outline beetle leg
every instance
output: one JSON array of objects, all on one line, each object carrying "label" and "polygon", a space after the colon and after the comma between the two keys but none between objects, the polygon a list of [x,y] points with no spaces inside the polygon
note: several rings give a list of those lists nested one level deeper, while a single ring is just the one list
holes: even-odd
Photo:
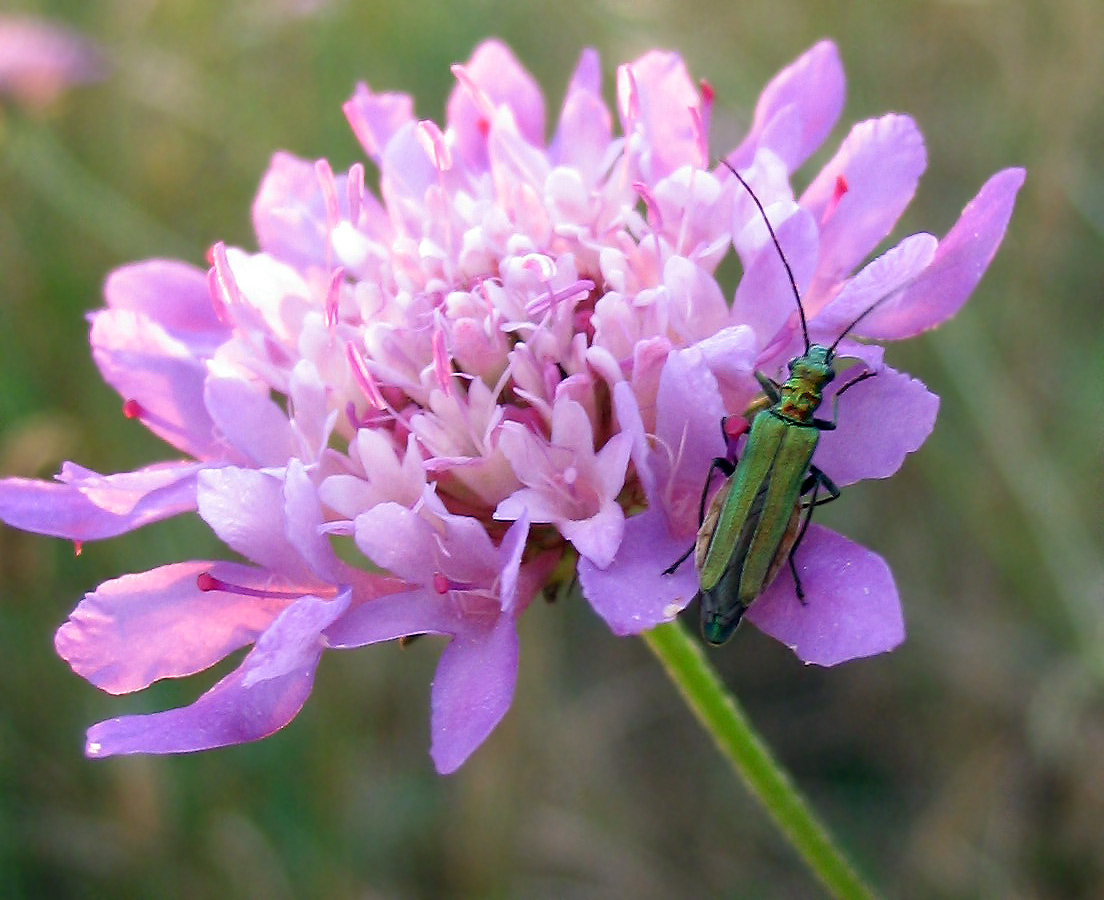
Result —
[{"label": "beetle leg", "polygon": [[[720,470],[726,478],[730,477],[735,471],[736,466],[735,462],[723,457],[715,457],[712,461],[700,499],[699,514],[699,529],[704,521],[708,495],[714,471]],[[694,551],[696,546],[696,541],[680,558],[664,570],[662,574],[667,575],[673,574]]]},{"label": "beetle leg", "polygon": [[725,478],[730,478],[735,471],[736,467],[735,462],[721,457],[717,457],[713,459],[700,499],[699,514],[699,528],[703,522],[705,515],[705,510],[711,482],[714,471],[719,470],[723,473]]},{"label": "beetle leg", "polygon": [[781,396],[781,385],[761,372],[757,371],[753,374],[772,404],[777,403]]},{"label": "beetle leg", "polygon": [[854,378],[845,383],[834,395],[832,406],[832,420],[827,420],[818,418],[814,418],[813,422],[814,426],[821,430],[832,430],[837,427],[839,398],[850,388],[861,382],[879,374],[874,370],[867,369]]},{"label": "beetle leg", "polygon": [[675,562],[662,571],[662,575],[672,575],[690,556],[694,552],[696,547],[696,543],[689,547],[687,551],[682,554]]},{"label": "beetle leg", "polygon": [[[804,593],[795,563],[795,555],[810,525],[814,508],[837,499],[841,496],[840,490],[825,473],[815,466],[810,465],[808,474],[802,485],[802,494],[812,492],[811,498],[802,504],[806,509],[805,517],[788,555],[788,562],[794,581],[797,598],[804,604]],[[829,493],[827,497],[817,498],[821,486]]]},{"label": "beetle leg", "polygon": [[[823,505],[837,499],[841,496],[841,491],[829,477],[816,466],[810,465],[809,472],[802,485],[802,495],[813,491],[814,499],[803,504],[808,507]],[[822,487],[828,492],[828,496],[816,498],[816,490],[818,486]]]}]

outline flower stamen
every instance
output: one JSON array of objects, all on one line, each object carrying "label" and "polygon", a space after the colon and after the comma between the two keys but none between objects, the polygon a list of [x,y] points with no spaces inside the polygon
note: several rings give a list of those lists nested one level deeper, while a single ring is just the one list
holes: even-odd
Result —
[{"label": "flower stamen", "polygon": [[202,592],[209,592],[216,591],[252,597],[270,599],[298,599],[304,594],[298,591],[294,592],[257,589],[231,583],[218,578],[209,572],[203,572],[196,576],[196,587]]}]

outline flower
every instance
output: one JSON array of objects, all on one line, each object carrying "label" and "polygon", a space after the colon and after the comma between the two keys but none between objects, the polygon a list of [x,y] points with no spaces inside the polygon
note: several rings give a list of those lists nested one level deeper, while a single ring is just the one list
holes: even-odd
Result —
[{"label": "flower", "polygon": [[105,76],[106,64],[98,47],[86,38],[66,28],[38,18],[0,15],[0,95],[7,95],[22,106],[37,110],[51,105],[69,87],[98,80]]},{"label": "flower", "polygon": [[[89,731],[88,754],[185,752],[256,739],[285,726],[303,705],[322,652],[432,632],[448,639],[432,686],[431,753],[440,772],[453,772],[491,732],[510,704],[518,667],[517,619],[539,593],[577,573],[586,599],[616,634],[634,634],[677,616],[697,591],[692,566],[662,574],[695,537],[702,486],[713,458],[727,451],[718,423],[744,412],[760,393],[755,371],[777,376],[803,345],[790,279],[754,200],[707,150],[712,92],[694,85],[678,55],[653,51],[617,71],[619,137],[601,99],[598,57],[584,51],[549,141],[541,91],[503,43],[487,41],[455,73],[445,129],[415,117],[409,97],[357,87],[344,112],[379,176],[379,197],[369,191],[359,162],[343,174],[282,152],[274,155],[253,207],[258,253],[215,245],[207,271],[158,259],[120,269],[105,284],[106,308],[91,316],[95,362],[134,417],[188,458],[106,477],[68,463],[53,484],[13,478],[0,483],[0,517],[13,526],[80,542],[108,537],[166,517],[195,511],[243,562],[189,561],[115,578],[86,596],[57,634],[57,649],[77,673],[114,694],[203,670],[239,647],[253,646],[238,668],[186,708],[101,722]],[[926,160],[914,122],[897,114],[858,124],[800,197],[789,177],[826,139],[842,108],[843,77],[835,46],[823,41],[781,72],[761,95],[748,136],[724,158],[755,188],[801,289],[810,340],[832,344],[865,309],[855,337],[890,340],[914,336],[953,315],[975,286],[1003,236],[1024,172],[1011,168],[992,177],[943,240],[916,234],[864,265],[910,200]],[[826,665],[891,649],[904,638],[901,608],[889,569],[876,554],[814,524],[799,549],[805,604],[784,569],[746,616],[808,661]],[[879,345],[841,339],[838,352],[879,373],[847,393],[836,430],[823,433],[815,463],[839,485],[891,475],[931,431],[938,401],[921,383],[884,365]],[[734,249],[744,274],[730,299],[715,277],[717,266]]]}]

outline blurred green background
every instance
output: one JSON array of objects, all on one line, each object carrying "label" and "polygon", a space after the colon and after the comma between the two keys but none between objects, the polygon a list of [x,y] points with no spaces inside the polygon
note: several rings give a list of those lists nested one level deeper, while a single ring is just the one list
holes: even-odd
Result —
[{"label": "blurred green background", "polygon": [[[991,172],[1024,164],[1029,176],[999,256],[964,312],[936,333],[889,350],[889,362],[921,378],[944,399],[935,434],[892,481],[855,486],[823,519],[888,558],[904,598],[910,638],[897,653],[828,670],[802,667],[784,648],[748,628],[712,657],[768,739],[865,871],[893,898],[1088,898],[1104,896],[1104,580],[1101,576],[1104,406],[1104,5],[1098,1],[849,3],[836,0],[561,0],[557,3],[315,0],[77,0],[5,4],[5,10],[47,15],[101,41],[114,72],[37,116],[6,109],[0,124],[0,474],[50,476],[65,457],[108,472],[167,457],[164,447],[120,415],[120,402],[91,365],[83,313],[98,306],[105,273],[130,259],[173,255],[200,264],[214,240],[252,248],[249,203],[271,153],[279,147],[344,168],[361,156],[339,109],[357,81],[414,94],[418,115],[441,121],[451,65],[489,34],[504,37],[545,88],[554,111],[582,46],[599,48],[610,97],[615,66],[654,46],[676,49],[716,90],[712,151],[726,151],[746,124],[759,89],[775,72],[822,36],[838,41],[849,81],[843,125],[893,109],[914,115],[928,140],[929,170],[896,236],[920,229],[942,234]],[[189,702],[226,669],[132,698],[109,698],[73,675],[52,650],[52,635],[85,590],[116,574],[222,552],[199,522],[180,520],[86,548],[0,530],[0,897],[533,898],[818,897],[818,889],[687,713],[641,641],[614,638],[582,602],[535,606],[523,619],[520,683],[509,717],[456,776],[438,778],[428,757],[428,689],[440,644],[430,640],[326,656],[306,710],[284,731],[263,743],[186,757],[84,760],[83,728],[98,719]]]}]

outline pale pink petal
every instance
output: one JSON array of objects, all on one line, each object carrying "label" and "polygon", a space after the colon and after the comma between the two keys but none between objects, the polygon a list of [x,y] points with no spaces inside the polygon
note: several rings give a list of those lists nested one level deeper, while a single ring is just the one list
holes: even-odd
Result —
[{"label": "pale pink petal", "polygon": [[883,307],[896,307],[898,302],[892,295],[902,292],[929,266],[939,242],[930,234],[920,233],[911,235],[864,267],[861,271],[847,281],[836,296],[817,314],[813,322],[809,323],[811,339],[831,346],[858,319],[859,323],[854,329],[859,333],[865,333],[869,317],[879,314]]},{"label": "pale pink petal", "polygon": [[288,462],[283,486],[285,510],[284,514],[287,538],[315,575],[327,582],[345,582],[349,580],[343,563],[339,561],[323,529],[324,515],[315,486],[301,460],[293,459]]},{"label": "pale pink petal", "polygon": [[649,462],[652,452],[640,413],[639,404],[628,382],[618,382],[613,389],[613,401],[620,433],[628,435],[631,439],[630,455],[649,506],[659,502],[656,492],[657,476]]},{"label": "pale pink petal", "polygon": [[617,87],[623,130],[630,141],[629,150],[638,154],[641,173],[648,183],[654,183],[684,165],[704,166],[708,162],[701,157],[701,98],[678,53],[651,51],[618,71]]},{"label": "pale pink petal", "polygon": [[411,124],[399,131],[386,146],[380,162],[381,179],[380,188],[393,218],[405,222],[410,232],[417,234],[421,232],[424,216],[423,200],[427,189],[439,180],[438,173],[418,140],[415,125]]},{"label": "pale pink petal", "polygon": [[[813,462],[840,487],[865,479],[889,477],[899,469],[907,455],[920,447],[933,429],[940,399],[927,390],[922,382],[887,367],[881,367],[875,376],[855,385],[840,398],[836,430],[822,431]],[[837,375],[836,388],[862,370],[857,368]],[[831,408],[834,391],[827,396],[822,410]]]},{"label": "pale pink petal", "polygon": [[9,525],[24,530],[81,542],[117,536],[152,522],[196,509],[196,475],[201,466],[188,464],[162,464],[122,475],[102,476],[73,466],[74,484],[61,484],[29,479],[13,478],[0,480],[0,519]]},{"label": "pale pink petal", "polygon": [[888,234],[914,195],[917,183],[926,166],[926,152],[921,134],[910,117],[892,114],[856,125],[836,153],[802,195],[800,202],[819,222],[821,254],[809,300],[814,299],[851,273]]},{"label": "pale pink petal", "polygon": [[745,617],[761,630],[789,647],[806,663],[827,666],[892,650],[902,642],[905,636],[903,616],[895,584],[887,565],[879,556],[829,530],[812,524],[797,553],[797,566],[805,593],[805,602],[798,601],[788,567],[784,569],[772,585],[749,609]]},{"label": "pale pink petal", "polygon": [[783,160],[788,171],[794,171],[821,145],[836,122],[843,107],[845,90],[844,75],[837,48],[833,42],[825,40],[818,43],[773,78],[762,92],[756,107],[751,129],[742,143],[727,159],[737,169],[750,165],[759,147],[767,147]]},{"label": "pale pink petal", "polygon": [[[315,164],[280,150],[273,155],[253,204],[252,218],[260,249],[288,264],[304,269],[326,265],[330,255],[329,234],[333,223],[328,223],[325,204]],[[347,216],[346,178],[339,176],[334,181],[341,212]]]},{"label": "pale pink petal", "polygon": [[562,519],[562,506],[555,497],[533,488],[521,488],[497,504],[494,514],[495,519],[506,521],[515,521],[527,515],[532,522],[543,523],[559,523]]},{"label": "pale pink petal", "polygon": [[137,415],[148,428],[168,443],[199,459],[218,459],[224,454],[213,432],[213,423],[204,403],[203,392],[206,371],[203,362],[195,357],[191,349],[143,314],[124,309],[108,309],[93,314],[90,339],[94,358],[104,378],[125,400],[137,405]]},{"label": "pale pink petal", "polygon": [[[552,432],[550,441],[553,446],[566,448],[578,459],[588,459],[594,455],[593,438],[593,430],[585,409],[580,403],[565,399],[556,402],[553,408]],[[540,442],[533,442],[539,448]]]},{"label": "pale pink petal", "polygon": [[616,497],[624,486],[627,467],[632,445],[632,437],[626,434],[615,434],[594,457],[593,480],[599,495],[611,499]]},{"label": "pale pink petal", "polygon": [[271,399],[271,389],[261,381],[247,381],[241,378],[211,377],[206,380],[204,387],[205,404],[220,437],[244,458],[259,466],[281,466],[294,454],[295,446],[287,413],[279,408]]},{"label": "pale pink petal", "polygon": [[688,258],[674,255],[664,265],[663,282],[670,293],[672,325],[686,344],[692,343],[715,332],[726,325],[731,315],[729,307],[719,285],[710,273]]},{"label": "pale pink petal", "polygon": [[487,138],[495,107],[502,105],[510,110],[521,136],[534,147],[544,147],[545,112],[542,92],[532,77],[519,63],[508,47],[496,40],[488,40],[479,45],[468,62],[457,69],[458,81],[450,96],[447,107],[448,128],[455,133],[457,149],[475,171],[485,169],[487,164]]},{"label": "pale pink petal", "polygon": [[529,531],[529,517],[523,513],[509,528],[499,548],[499,555],[501,562],[501,571],[499,585],[499,595],[503,611],[510,611],[527,598],[519,597],[521,573],[521,563],[526,547],[526,541]]},{"label": "pale pink petal", "polygon": [[571,542],[582,558],[589,559],[600,568],[608,566],[616,553],[622,538],[625,521],[624,512],[616,502],[610,500],[603,503],[598,511],[588,518],[573,520],[562,519],[556,522],[557,528],[566,539]]},{"label": "pale pink petal", "polygon": [[92,757],[139,753],[157,754],[190,752],[258,740],[284,727],[298,713],[310,692],[316,668],[324,647],[321,635],[325,628],[344,612],[350,600],[347,592],[329,601],[306,595],[288,606],[262,635],[237,670],[225,677],[190,706],[147,715],[126,716],[101,722],[87,731],[86,754]]},{"label": "pale pink petal", "polygon": [[[668,465],[659,464],[659,473],[664,482],[670,482],[666,492],[677,508],[668,508],[668,516],[674,524],[697,529],[698,500],[714,457],[723,456],[726,451],[721,424],[725,411],[718,388],[718,382],[699,346],[670,353],[662,373],[657,398],[656,433],[671,461]],[[717,348],[722,355],[725,348],[722,341]]]},{"label": "pale pink petal", "polygon": [[285,532],[283,483],[280,478],[252,469],[227,467],[202,472],[199,477],[197,497],[199,514],[227,546],[264,568],[296,578],[310,578],[309,570]]},{"label": "pale pink petal", "polygon": [[408,95],[396,93],[374,94],[363,81],[357,85],[353,97],[345,103],[343,109],[353,132],[370,158],[379,164],[383,151],[394,135],[414,121],[412,100]]},{"label": "pale pink petal", "polygon": [[439,594],[431,588],[419,588],[373,599],[365,603],[355,603],[348,611],[325,630],[324,637],[327,648],[350,649],[418,634],[454,634],[462,624],[450,595]]},{"label": "pale pink petal", "polygon": [[427,516],[395,503],[381,503],[356,518],[355,525],[356,544],[374,563],[413,584],[428,582],[437,571],[459,581],[481,583],[492,579],[499,570],[498,552],[481,522],[473,518],[449,514],[433,497],[432,488],[427,488],[422,502],[432,511]]},{"label": "pale pink petal", "polygon": [[299,443],[298,454],[308,461],[316,461],[327,446],[337,418],[337,411],[331,408],[330,395],[332,388],[323,379],[315,365],[310,360],[302,359],[293,366],[288,387],[289,409],[292,414],[292,426]]},{"label": "pale pink petal", "polygon": [[433,680],[431,700],[431,755],[440,774],[453,773],[487,737],[505,714],[511,702],[516,681],[518,661],[518,640],[513,616],[504,615],[493,621],[467,629],[453,639],[443,653]]},{"label": "pale pink petal", "polygon": [[601,95],[600,84],[600,65],[597,53],[589,49],[583,51],[578,66],[567,91],[557,133],[549,150],[549,159],[556,164],[575,168],[581,172],[585,185],[596,181],[602,173],[601,169],[611,142],[612,124],[610,113]]},{"label": "pale pink petal", "polygon": [[910,337],[936,326],[957,312],[975,287],[994,256],[1007,228],[1017,194],[1025,178],[1024,169],[1012,168],[1001,171],[989,179],[978,194],[965,208],[958,221],[940,243],[930,264],[898,299],[886,303],[865,319],[855,331],[862,336],[879,339],[900,339]]},{"label": "pale pink petal", "polygon": [[104,284],[104,295],[107,305],[112,309],[127,310],[144,315],[196,352],[211,352],[230,335],[230,329],[218,319],[209,291],[206,272],[194,266],[174,260],[152,259],[127,265],[112,271]]},{"label": "pale pink petal", "polygon": [[673,619],[693,598],[697,590],[697,576],[692,561],[687,561],[672,575],[664,575],[662,571],[683,555],[693,541],[693,535],[681,539],[671,535],[662,512],[654,507],[626,520],[622,542],[614,559],[604,570],[585,558],[579,560],[578,573],[584,596],[616,635],[636,634]]},{"label": "pale pink petal", "polygon": [[[798,301],[782,256],[771,241],[761,247],[739,282],[733,301],[731,321],[751,327],[762,347],[796,314]],[[819,247],[819,234],[816,224],[807,211],[800,208],[775,228],[777,238],[800,292],[804,291],[816,270]]]},{"label": "pale pink petal", "polygon": [[[55,636],[55,648],[77,673],[108,693],[117,694],[139,690],[162,678],[187,676],[206,669],[233,651],[254,641],[287,605],[313,588],[277,580],[271,573],[248,566],[222,562],[198,561],[167,565],[144,573],[127,575],[106,582],[84,598]],[[197,576],[206,573],[223,582],[255,591],[277,592],[261,597],[216,590],[202,592],[197,585]]]}]

